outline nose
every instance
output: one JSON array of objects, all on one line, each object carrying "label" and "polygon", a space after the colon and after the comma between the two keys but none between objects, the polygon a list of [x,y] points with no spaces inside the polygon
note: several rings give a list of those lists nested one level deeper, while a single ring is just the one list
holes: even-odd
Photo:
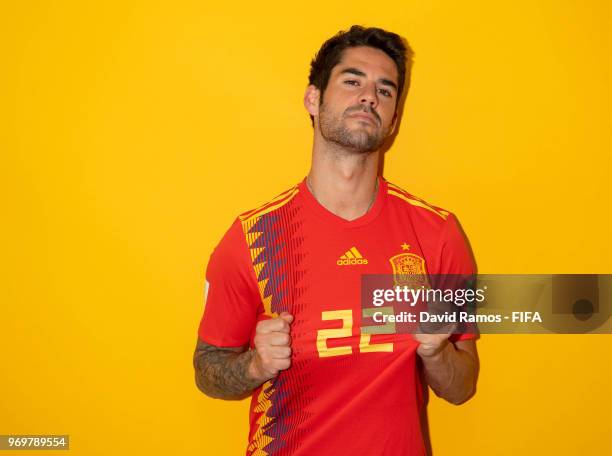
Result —
[{"label": "nose", "polygon": [[366,84],[360,96],[360,105],[368,105],[370,111],[377,107],[379,102],[378,98],[375,84]]}]

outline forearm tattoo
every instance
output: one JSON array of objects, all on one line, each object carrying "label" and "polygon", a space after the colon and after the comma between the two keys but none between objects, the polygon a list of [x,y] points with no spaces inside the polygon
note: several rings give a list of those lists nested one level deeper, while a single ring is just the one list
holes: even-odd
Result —
[{"label": "forearm tattoo", "polygon": [[199,389],[210,397],[224,399],[241,399],[250,395],[261,383],[249,377],[247,370],[255,351],[251,350],[244,351],[244,347],[234,347],[228,348],[211,345],[198,340],[194,356],[194,363],[196,382]]}]

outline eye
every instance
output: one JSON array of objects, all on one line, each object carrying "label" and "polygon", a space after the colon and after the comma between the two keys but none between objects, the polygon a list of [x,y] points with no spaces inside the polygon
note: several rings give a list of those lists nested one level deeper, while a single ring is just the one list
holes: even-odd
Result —
[{"label": "eye", "polygon": [[379,89],[379,93],[380,93],[387,97],[391,97],[392,95],[390,91],[386,89]]},{"label": "eye", "polygon": [[350,85],[355,86],[359,85],[359,81],[355,80],[347,80],[343,83]]}]

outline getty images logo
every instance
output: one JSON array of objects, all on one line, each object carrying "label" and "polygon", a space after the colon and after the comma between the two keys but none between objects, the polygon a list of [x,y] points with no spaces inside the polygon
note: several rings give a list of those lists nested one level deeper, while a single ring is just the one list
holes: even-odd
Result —
[{"label": "getty images logo", "polygon": [[368,264],[368,260],[364,258],[361,254],[356,248],[357,247],[353,247],[344,253],[337,261],[337,265],[342,266],[359,265],[364,264]]}]

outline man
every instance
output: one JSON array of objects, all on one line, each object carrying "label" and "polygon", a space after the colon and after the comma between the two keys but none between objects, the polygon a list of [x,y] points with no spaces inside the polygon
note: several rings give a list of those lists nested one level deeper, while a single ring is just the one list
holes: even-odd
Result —
[{"label": "man", "polygon": [[201,391],[214,398],[237,399],[252,395],[247,455],[418,455],[426,453],[422,420],[426,399],[426,383],[444,399],[459,405],[474,393],[478,368],[475,334],[372,334],[364,332],[360,300],[360,281],[362,274],[394,274],[396,258],[412,262],[414,271],[424,274],[471,274],[474,264],[453,215],[415,197],[378,175],[380,149],[395,129],[403,88],[408,87],[412,52],[398,35],[379,29],[354,26],[348,31],[339,33],[324,44],[313,61],[304,103],[314,126],[312,166],[306,179],[262,206],[239,215],[212,254],[206,273],[206,299],[194,360],[196,382]]}]

